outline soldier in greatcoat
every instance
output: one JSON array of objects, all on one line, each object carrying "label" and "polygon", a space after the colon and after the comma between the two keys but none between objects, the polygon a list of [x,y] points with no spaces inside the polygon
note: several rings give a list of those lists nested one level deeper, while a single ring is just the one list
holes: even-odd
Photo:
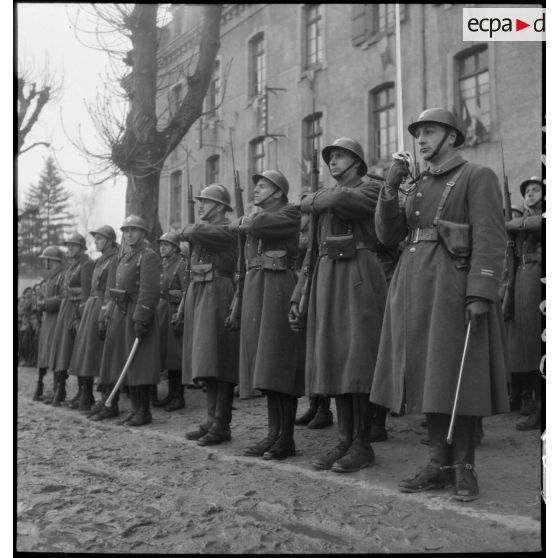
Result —
[{"label": "soldier in greatcoat", "polygon": [[[33,400],[37,401],[42,399],[44,386],[43,381],[48,369],[50,360],[50,352],[53,345],[53,337],[62,296],[62,280],[64,276],[63,254],[58,246],[47,246],[38,258],[44,260],[47,274],[41,285],[41,291],[38,300],[38,308],[42,313],[37,363],[38,373],[38,380]],[[54,380],[54,392],[56,389],[56,374]]]},{"label": "soldier in greatcoat", "polygon": [[84,308],[77,333],[72,357],[69,368],[69,374],[77,376],[79,391],[81,395],[80,399],[69,404],[70,408],[88,411],[95,402],[93,391],[94,378],[99,376],[100,363],[104,344],[103,331],[104,324],[103,307],[108,302],[106,298],[106,289],[111,268],[117,261],[118,248],[115,231],[111,226],[105,225],[89,233],[94,237],[96,250],[102,253],[95,261],[91,283],[90,295]]},{"label": "soldier in greatcoat", "polygon": [[[297,398],[304,393],[304,379],[301,358],[302,341],[289,327],[288,316],[290,295],[296,283],[295,265],[300,224],[300,211],[288,202],[289,185],[285,176],[278,170],[266,170],[252,176],[254,186],[254,205],[260,210],[252,215],[242,217],[231,224],[231,229],[236,230],[245,237],[244,252],[246,266],[240,322],[240,373],[241,391],[249,391],[250,387],[264,393],[267,400],[268,422],[268,433],[264,439],[243,450],[244,455],[280,460],[295,455],[294,424],[296,417]],[[251,381],[251,386],[241,386]]]},{"label": "soldier in greatcoat", "polygon": [[[374,452],[371,445],[371,431],[374,407],[368,400],[377,353],[387,288],[382,266],[377,254],[377,243],[374,228],[374,212],[380,188],[378,181],[362,181],[367,169],[362,148],[353,138],[342,137],[322,149],[322,157],[328,167],[335,184],[303,197],[301,203],[301,211],[312,213],[317,220],[317,243],[318,257],[314,268],[308,302],[306,350],[306,392],[335,396],[338,425],[338,444],[331,450],[312,461],[314,468],[342,473],[358,471],[374,462]],[[291,320],[295,325],[300,318],[298,305],[301,297],[304,280],[302,276],[292,297]]]},{"label": "soldier in greatcoat", "polygon": [[520,385],[524,394],[524,405],[520,412],[527,415],[527,419],[515,425],[518,430],[532,430],[540,428],[541,418],[541,379],[539,369],[541,357],[541,314],[539,308],[541,301],[542,237],[542,200],[543,182],[541,178],[534,176],[521,183],[520,190],[524,199],[525,211],[524,215],[506,222],[506,230],[513,235],[515,251],[515,280],[513,306],[503,308],[504,318],[508,320],[508,344],[512,386],[516,383]]},{"label": "soldier in greatcoat", "polygon": [[[311,429],[320,429],[328,427],[333,424],[333,415],[330,409],[331,401],[331,397],[312,394],[309,394],[309,408],[300,416],[295,421],[295,425],[299,425],[306,426]],[[302,268],[308,247],[309,237],[309,214],[306,213],[301,215],[301,225],[299,237],[298,251],[295,269],[298,278],[302,273]]]},{"label": "soldier in greatcoat", "polygon": [[160,298],[157,309],[160,329],[161,370],[167,370],[168,380],[168,393],[165,398],[152,404],[156,407],[164,407],[168,412],[185,408],[184,391],[184,385],[182,381],[182,349],[183,337],[182,328],[172,320],[176,313],[187,285],[187,263],[180,251],[180,246],[177,233],[169,232],[164,234],[158,239],[159,249],[162,260],[162,271],[160,277]]},{"label": "soldier in greatcoat", "polygon": [[[158,383],[160,372],[160,338],[157,306],[159,299],[159,284],[161,269],[160,257],[150,246],[146,239],[148,230],[144,220],[138,216],[130,215],[125,219],[121,228],[127,249],[118,260],[114,280],[108,283],[110,299],[108,311],[108,323],[100,370],[100,380],[103,386],[105,399],[112,392],[137,338],[139,345],[126,376],[132,409],[121,422],[133,426],[141,426],[152,422],[150,407],[150,386]],[[91,420],[101,420],[119,415],[118,393],[109,407],[105,407],[97,414],[90,417]]]},{"label": "soldier in greatcoat", "polygon": [[[67,248],[68,261],[64,274],[62,289],[62,299],[53,336],[53,345],[50,357],[50,367],[57,378],[57,387],[52,402],[52,406],[59,406],[66,397],[66,386],[67,372],[72,355],[76,335],[82,313],[91,288],[91,281],[94,263],[85,252],[86,248],[85,238],[76,232],[64,244]],[[77,394],[73,399],[79,401],[81,394],[79,390]]]},{"label": "soldier in greatcoat", "polygon": [[183,356],[183,384],[205,382],[207,418],[196,429],[185,433],[188,440],[198,440],[199,445],[214,445],[231,439],[230,427],[235,386],[238,382],[238,352],[239,332],[226,330],[225,323],[234,294],[234,274],[238,251],[236,237],[227,227],[229,223],[225,213],[231,211],[229,191],[222,184],[210,184],[202,190],[196,199],[199,203],[198,211],[201,223],[186,225],[179,238],[188,242],[190,255],[190,281],[185,300]]},{"label": "soldier in greatcoat", "polygon": [[[407,192],[406,205],[400,209],[398,202],[398,188],[409,171],[401,159],[394,162],[380,196],[376,213],[376,230],[380,241],[389,246],[407,238],[390,285],[379,350],[371,393],[371,401],[399,412],[406,403],[406,413],[426,413],[429,445],[430,461],[415,477],[399,482],[401,492],[416,492],[453,484],[455,500],[466,501],[478,499],[479,491],[475,468],[475,425],[480,417],[508,411],[504,331],[499,294],[503,272],[506,241],[501,192],[496,175],[491,169],[467,162],[454,150],[464,142],[464,136],[451,112],[437,108],[425,110],[407,129],[417,139],[421,155],[427,167]],[[452,444],[447,441],[468,325],[470,329],[457,407]]]}]

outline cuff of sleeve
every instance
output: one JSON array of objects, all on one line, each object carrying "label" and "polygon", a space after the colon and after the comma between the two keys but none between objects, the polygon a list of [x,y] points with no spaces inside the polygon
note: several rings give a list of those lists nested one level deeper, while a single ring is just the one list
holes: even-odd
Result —
[{"label": "cuff of sleeve", "polygon": [[499,294],[501,283],[498,279],[489,277],[479,274],[469,274],[467,282],[466,299],[472,297],[478,299],[484,299],[491,302],[499,301]]},{"label": "cuff of sleeve", "polygon": [[393,195],[384,188],[381,195],[382,197],[381,201],[382,205],[383,216],[388,219],[397,218],[399,215],[399,200],[397,194]]}]

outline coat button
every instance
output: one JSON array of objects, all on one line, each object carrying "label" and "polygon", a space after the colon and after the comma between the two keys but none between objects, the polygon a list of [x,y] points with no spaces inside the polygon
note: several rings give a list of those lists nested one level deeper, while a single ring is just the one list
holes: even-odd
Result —
[{"label": "coat button", "polygon": [[428,177],[424,176],[423,178],[423,182],[424,181],[428,180]]},{"label": "coat button", "polygon": [[422,192],[418,192],[416,195],[416,197],[421,198],[423,196]]},{"label": "coat button", "polygon": [[415,215],[419,216],[420,215],[420,211],[418,210],[416,210],[415,213]]},{"label": "coat button", "polygon": [[414,247],[412,247],[408,250],[412,253],[416,252],[416,248]]}]

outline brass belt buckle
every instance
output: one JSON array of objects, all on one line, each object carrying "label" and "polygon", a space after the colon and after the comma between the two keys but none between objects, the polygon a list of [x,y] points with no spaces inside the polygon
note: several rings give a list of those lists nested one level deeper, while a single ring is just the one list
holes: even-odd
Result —
[{"label": "brass belt buckle", "polygon": [[418,243],[419,239],[420,228],[417,227],[417,228],[412,231],[411,234],[411,238],[410,242],[414,244],[417,243]]}]

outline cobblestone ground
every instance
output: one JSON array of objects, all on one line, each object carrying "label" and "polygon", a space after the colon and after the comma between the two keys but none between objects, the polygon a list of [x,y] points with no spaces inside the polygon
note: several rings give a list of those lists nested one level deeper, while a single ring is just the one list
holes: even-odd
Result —
[{"label": "cobblestone ground", "polygon": [[[511,552],[540,550],[540,433],[516,431],[517,413],[484,419],[485,436],[476,456],[482,498],[468,504],[452,502],[450,489],[409,495],[397,492],[397,481],[415,473],[426,461],[427,447],[418,443],[425,434],[421,416],[388,417],[389,441],[375,444],[376,458],[374,466],[349,475],[315,471],[310,464],[312,458],[336,443],[335,426],[317,432],[300,426],[296,430],[297,456],[279,463],[241,456],[242,447],[265,436],[265,399],[235,400],[231,442],[206,449],[184,439],[184,432],[203,418],[204,394],[199,390],[186,390],[187,408],[172,414],[155,408],[153,424],[139,428],[120,426],[115,419],[95,422],[65,407],[54,408],[31,400],[37,373],[29,368],[19,368],[17,407],[17,550],[46,552],[217,553]],[[75,377],[68,381],[70,397],[76,392]],[[125,396],[121,398],[121,412],[128,410],[130,403]],[[166,392],[166,382],[159,384],[160,397]],[[300,410],[306,409],[307,399],[300,399]],[[50,371],[46,379],[50,388],[52,377]]]}]

